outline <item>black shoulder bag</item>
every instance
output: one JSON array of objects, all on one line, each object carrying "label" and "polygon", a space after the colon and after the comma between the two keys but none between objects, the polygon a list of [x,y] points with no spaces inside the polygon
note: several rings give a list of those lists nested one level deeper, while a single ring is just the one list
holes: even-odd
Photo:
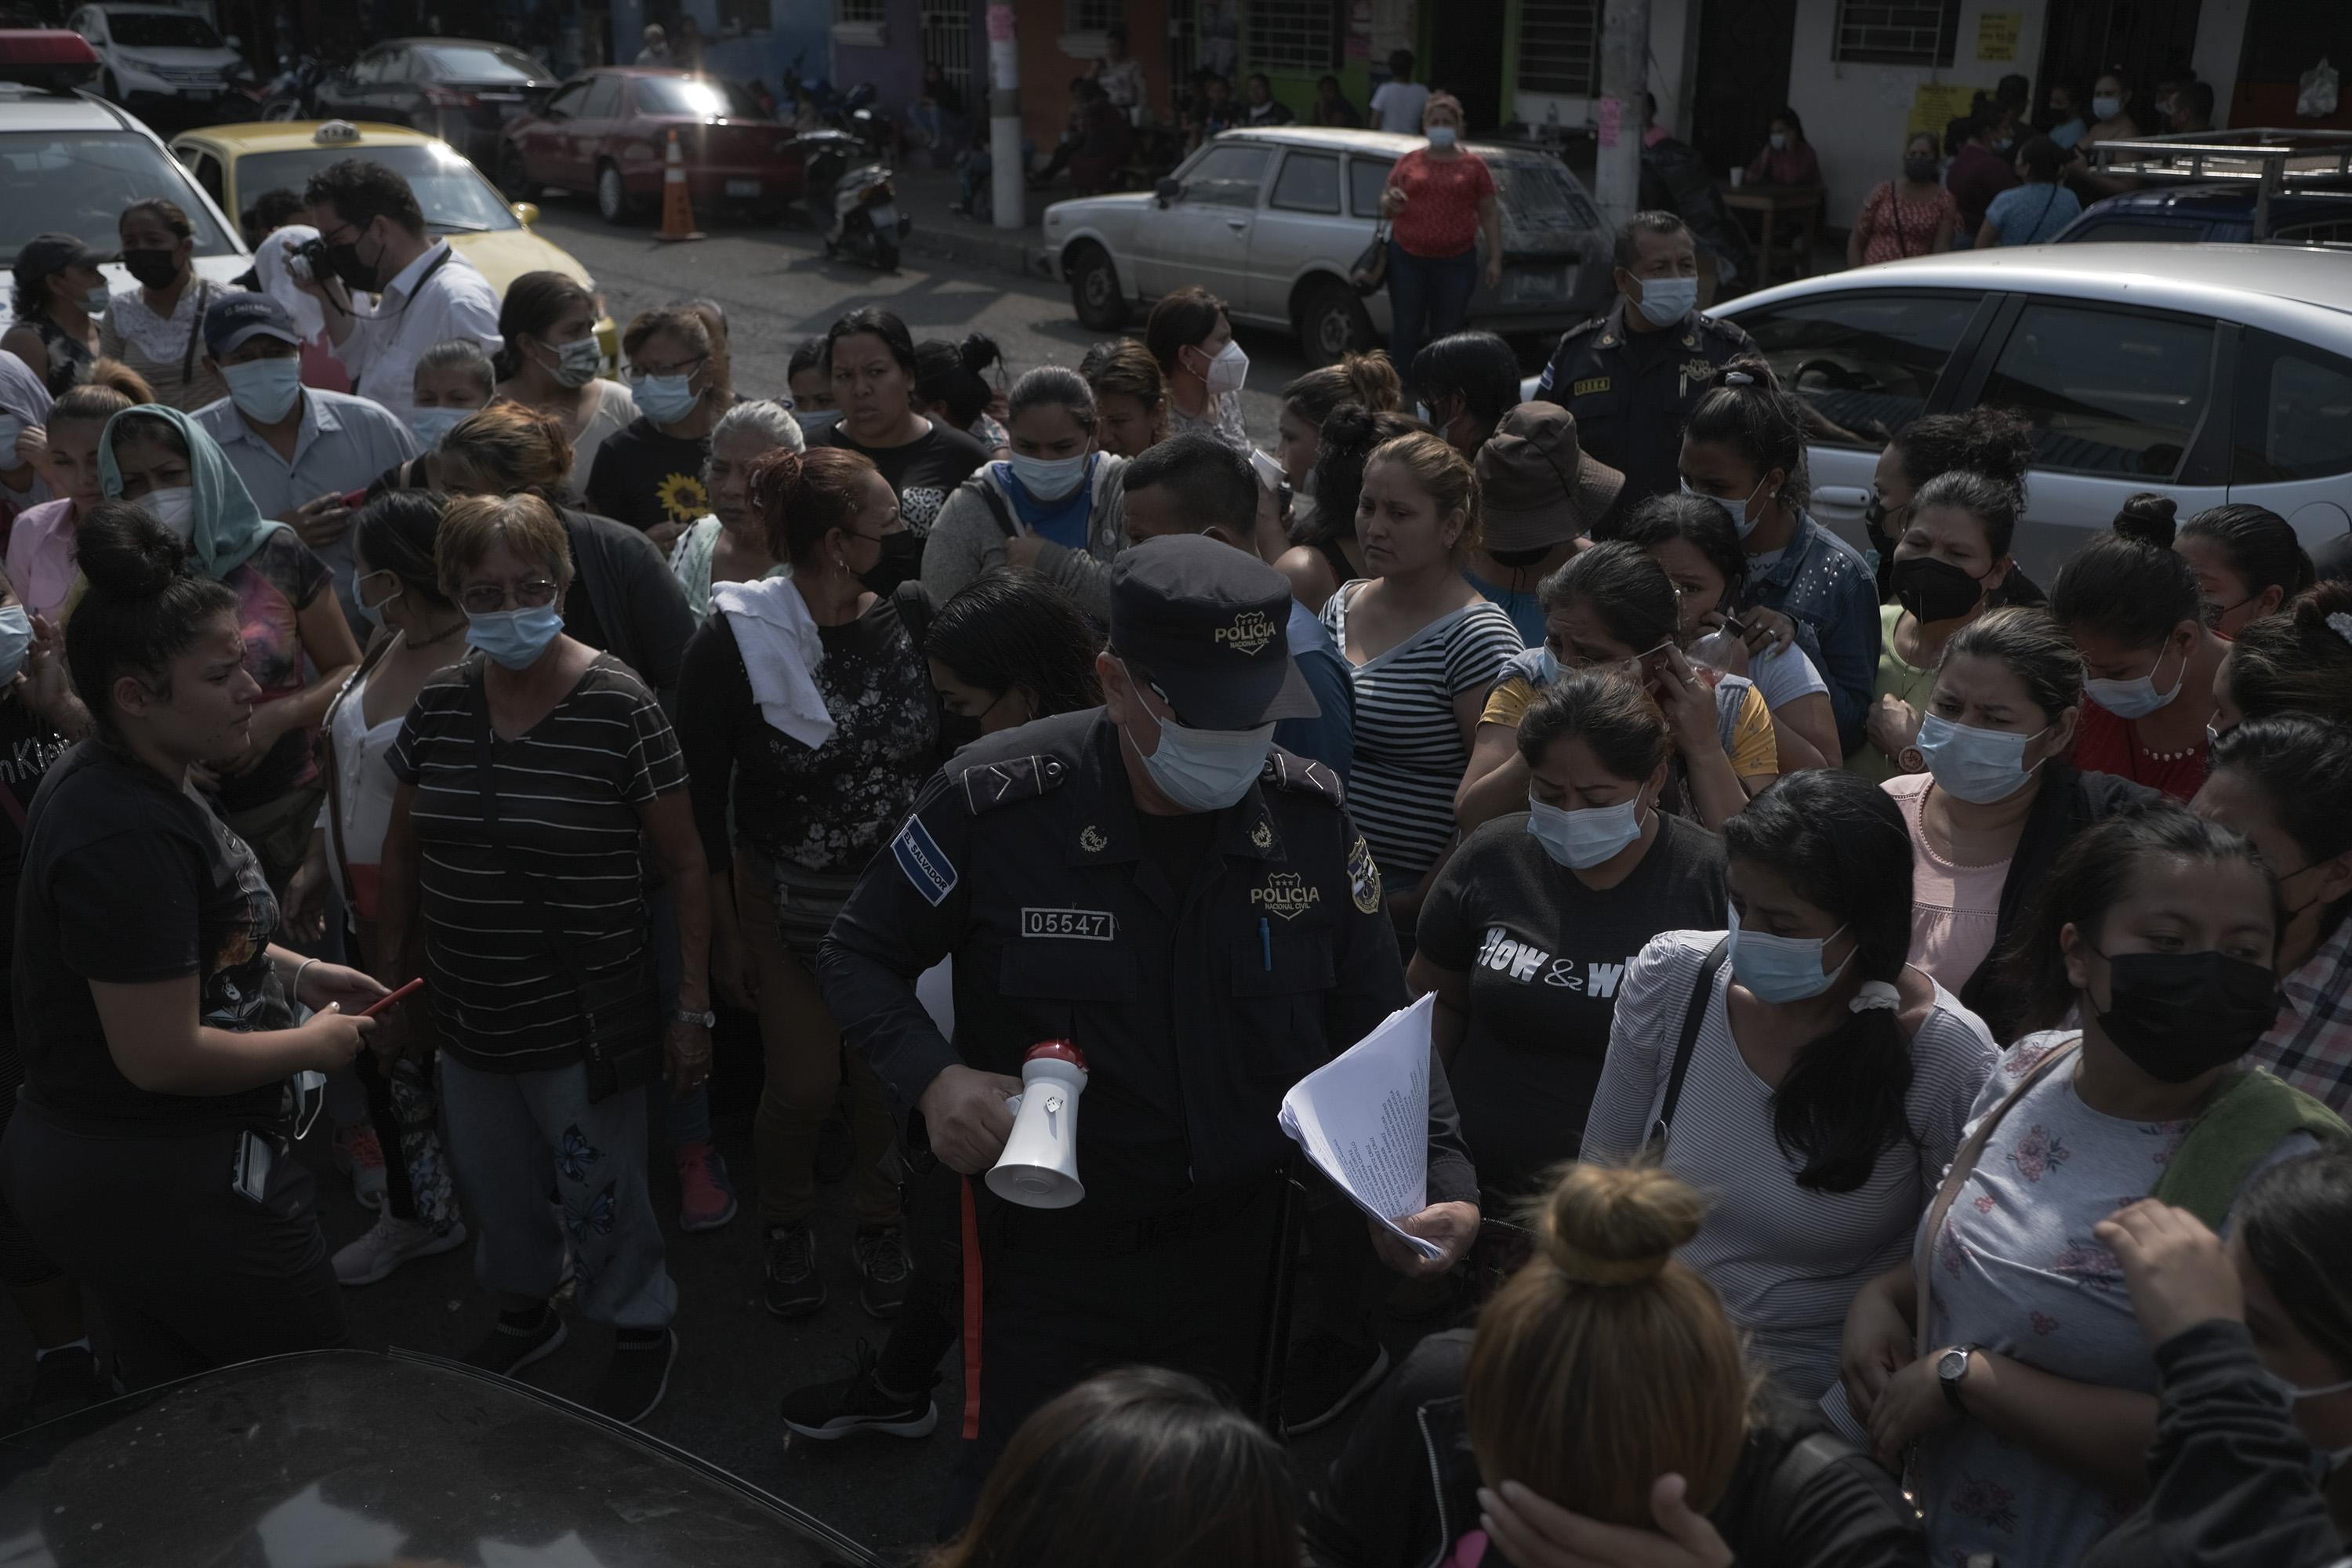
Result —
[{"label": "black shoulder bag", "polygon": [[1688,999],[1664,1100],[1652,1131],[1650,1142],[1656,1152],[1663,1153],[1716,976],[1727,958],[1729,946],[1727,934],[1709,952],[1699,969],[1692,994]]},{"label": "black shoulder bag", "polygon": [[536,879],[515,863],[503,841],[494,770],[493,734],[482,668],[478,661],[468,673],[469,701],[474,726],[478,786],[487,843],[541,926],[548,949],[572,988],[583,1025],[583,1042],[589,1100],[593,1103],[649,1082],[659,1074],[662,1063],[656,979],[650,959],[650,944],[642,946],[638,962],[620,973],[591,975],[582,962],[576,945],[555,925]]}]

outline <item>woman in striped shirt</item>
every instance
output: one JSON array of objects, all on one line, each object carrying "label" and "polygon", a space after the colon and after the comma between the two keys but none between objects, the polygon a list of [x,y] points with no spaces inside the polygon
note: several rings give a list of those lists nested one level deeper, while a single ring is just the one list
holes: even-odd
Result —
[{"label": "woman in striped shirt", "polygon": [[[447,510],[435,551],[443,590],[466,612],[470,656],[425,681],[388,763],[398,784],[383,849],[379,927],[388,983],[424,973],[440,1036],[443,1104],[452,1154],[479,1232],[475,1268],[501,1314],[468,1364],[509,1375],[556,1351],[566,1331],[552,1306],[570,1240],[583,1316],[617,1330],[612,1361],[593,1404],[611,1417],[632,1423],[658,1405],[675,1352],[675,1292],[647,1187],[646,1085],[667,1061],[674,1090],[697,1089],[709,1076],[708,903],[678,899],[679,1011],[661,1019],[639,842],[644,834],[670,887],[701,889],[708,879],[678,745],[656,697],[625,664],[563,634],[561,606],[573,574],[563,525],[545,500],[525,494],[458,500]],[[549,1152],[553,1153],[561,1220],[548,1205]]]},{"label": "woman in striped shirt", "polygon": [[[1583,1137],[1582,1158],[1602,1162],[1632,1159],[1666,1121],[1664,1166],[1716,1200],[1684,1258],[1708,1279],[1787,1394],[1811,1402],[1836,1384],[1844,1313],[1859,1289],[1906,1256],[1920,1216],[1957,1145],[1969,1108],[1998,1058],[1981,1022],[1906,958],[1910,933],[1912,850],[1900,811],[1882,790],[1843,770],[1807,770],[1782,780],[1727,823],[1729,932],[1668,931],[1652,940],[1622,977],[1601,1081]],[[1688,1012],[1697,1007],[1699,1024],[1675,1106],[1664,1105]],[[1708,963],[1719,944],[1728,961]]]},{"label": "woman in striped shirt", "polygon": [[1459,571],[1461,554],[1476,544],[1480,500],[1475,472],[1441,437],[1416,432],[1384,442],[1367,462],[1355,527],[1370,577],[1344,584],[1325,606],[1321,616],[1350,667],[1355,698],[1355,758],[1349,782],[1349,805],[1385,876],[1390,912],[1408,945],[1426,885],[1456,836],[1453,802],[1487,690],[1524,645],[1507,613],[1482,597]]}]

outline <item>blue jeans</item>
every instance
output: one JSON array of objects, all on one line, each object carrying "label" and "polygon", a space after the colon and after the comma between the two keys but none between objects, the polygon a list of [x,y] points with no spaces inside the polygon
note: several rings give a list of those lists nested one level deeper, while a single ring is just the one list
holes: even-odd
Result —
[{"label": "blue jeans", "polygon": [[1475,244],[1454,257],[1432,258],[1415,256],[1391,239],[1386,283],[1393,310],[1390,353],[1401,376],[1411,385],[1413,358],[1423,344],[1460,331],[1478,277],[1478,254]]}]

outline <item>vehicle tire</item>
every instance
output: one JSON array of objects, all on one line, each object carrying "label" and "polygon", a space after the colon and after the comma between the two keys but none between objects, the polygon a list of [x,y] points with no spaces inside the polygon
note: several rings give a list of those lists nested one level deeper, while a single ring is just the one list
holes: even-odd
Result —
[{"label": "vehicle tire", "polygon": [[609,224],[619,226],[630,223],[635,214],[623,176],[616,164],[607,162],[598,165],[595,181],[595,198],[599,215]]},{"label": "vehicle tire", "polygon": [[496,162],[496,183],[500,192],[509,203],[518,203],[530,199],[532,192],[520,149],[510,144],[505,144],[500,147]]},{"label": "vehicle tire", "polygon": [[1335,280],[1312,284],[1300,295],[1296,323],[1298,336],[1309,366],[1319,367],[1336,363],[1347,353],[1364,353],[1375,344],[1370,321],[1351,289]]},{"label": "vehicle tire", "polygon": [[289,95],[281,95],[267,101],[262,107],[260,119],[266,121],[289,122],[305,118],[299,98]]},{"label": "vehicle tire", "polygon": [[1129,316],[1129,303],[1120,286],[1112,258],[1099,246],[1087,244],[1076,252],[1067,268],[1074,309],[1079,321],[1090,331],[1109,331],[1122,328]]}]

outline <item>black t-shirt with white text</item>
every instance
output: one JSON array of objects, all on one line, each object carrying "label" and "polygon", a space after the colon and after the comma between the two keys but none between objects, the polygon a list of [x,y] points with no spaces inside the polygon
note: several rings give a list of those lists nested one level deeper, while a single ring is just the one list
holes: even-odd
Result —
[{"label": "black t-shirt with white text", "polygon": [[1527,829],[1528,815],[1515,812],[1474,832],[1445,866],[1423,904],[1418,925],[1419,952],[1436,967],[1469,975],[1469,1008],[1465,1038],[1447,1070],[1483,1192],[1489,1202],[1529,1191],[1550,1164],[1576,1158],[1609,1042],[1617,987],[1632,960],[1659,931],[1720,927],[1727,903],[1722,840],[1686,820],[1660,814],[1658,834],[1631,875],[1612,889],[1595,891],[1551,858]]},{"label": "black t-shirt with white text", "polygon": [[918,537],[927,536],[949,496],[988,459],[987,452],[974,437],[933,420],[929,431],[917,440],[894,447],[869,447],[854,441],[837,423],[827,437],[828,445],[862,454],[873,461],[898,495],[902,517]]}]

